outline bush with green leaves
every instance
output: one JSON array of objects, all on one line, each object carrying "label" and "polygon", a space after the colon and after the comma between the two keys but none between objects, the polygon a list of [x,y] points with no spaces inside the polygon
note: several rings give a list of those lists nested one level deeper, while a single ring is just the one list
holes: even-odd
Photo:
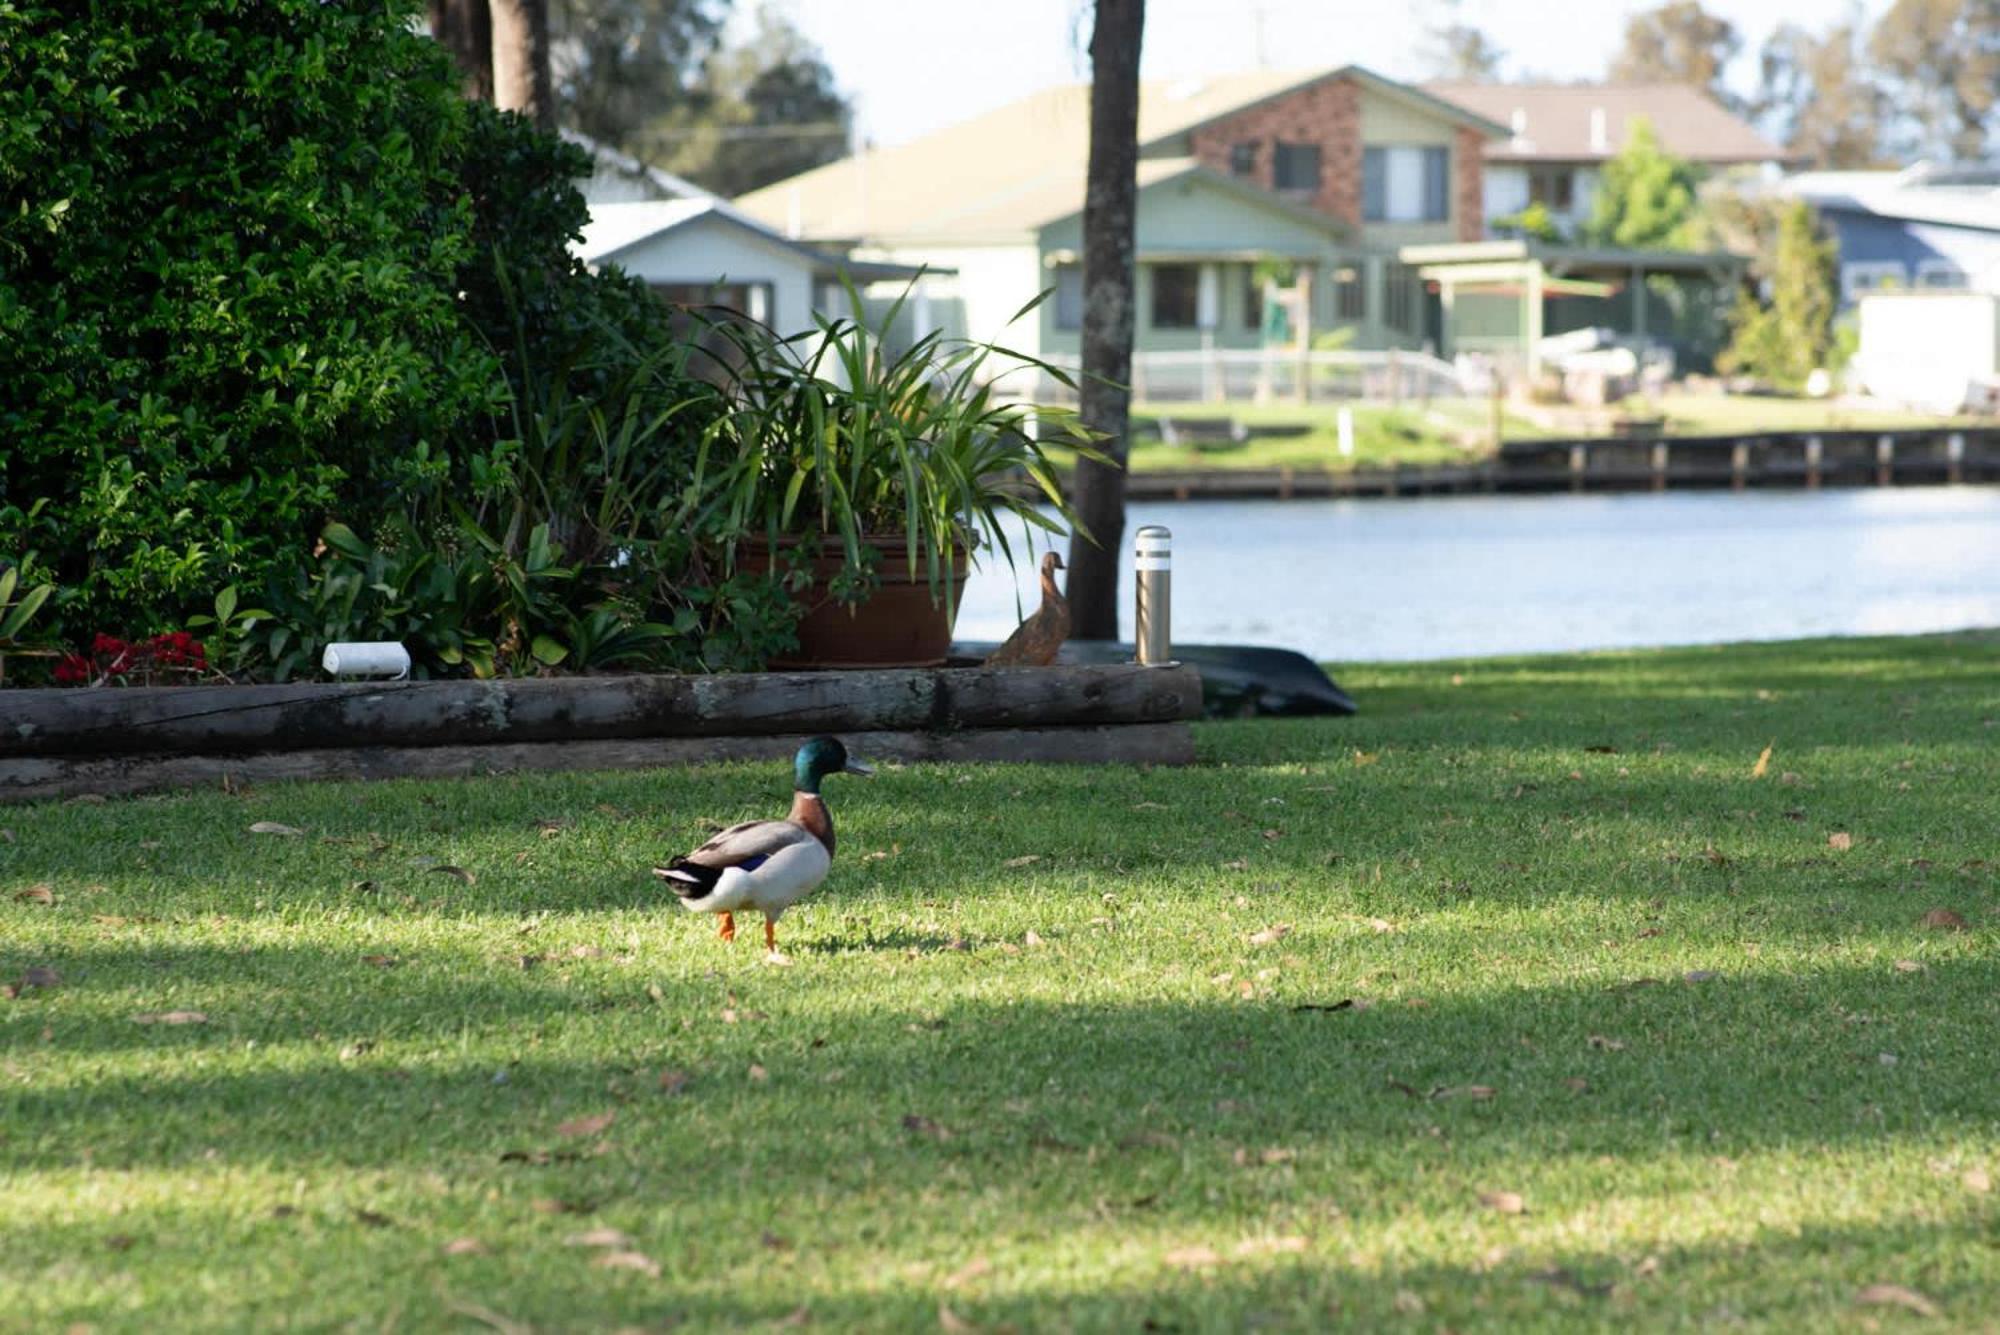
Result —
[{"label": "bush with green leaves", "polygon": [[278,569],[336,512],[383,503],[499,406],[506,385],[496,358],[457,308],[454,284],[475,253],[471,201],[458,186],[469,121],[442,52],[409,28],[410,6],[397,0],[97,0],[92,5],[15,0],[0,6],[0,441],[0,547],[38,547],[53,568],[65,621],[141,630],[171,623],[223,585]]},{"label": "bush with green leaves", "polygon": [[[412,0],[100,0],[82,14],[56,0],[0,0],[0,515],[0,549],[43,552],[36,574],[60,588],[47,616],[73,639],[101,630],[140,635],[209,617],[219,589],[241,589],[269,604],[240,671],[297,673],[320,640],[456,623],[433,657],[439,670],[502,671],[590,657],[744,667],[786,630],[763,614],[782,599],[703,577],[688,515],[695,446],[719,399],[687,372],[669,310],[629,275],[586,271],[568,248],[587,215],[575,183],[586,156],[521,118],[462,101],[444,53],[411,27]],[[565,637],[521,640],[498,570],[526,568],[563,550],[587,618]],[[487,592],[451,614],[431,604],[451,595],[478,534],[489,540]],[[401,592],[383,596],[353,551],[308,557],[323,530],[392,560],[372,571]],[[678,627],[671,654],[656,654],[659,624]],[[217,634],[241,650],[242,614]]]}]

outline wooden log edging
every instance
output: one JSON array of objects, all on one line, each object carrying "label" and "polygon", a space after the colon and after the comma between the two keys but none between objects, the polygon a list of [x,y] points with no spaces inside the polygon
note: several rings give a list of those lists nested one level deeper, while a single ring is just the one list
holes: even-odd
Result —
[{"label": "wooden log edging", "polygon": [[[788,759],[810,734],[765,735],[402,747],[339,747],[238,755],[128,755],[0,758],[0,804],[85,796],[109,796],[275,782],[407,778],[461,778],[514,773],[637,769],[739,760]],[[843,737],[856,754],[870,761],[1154,765],[1187,765],[1195,760],[1192,732],[1185,721],[1089,726],[986,729],[941,733],[905,730],[849,731]]]},{"label": "wooden log edging", "polygon": [[1194,668],[1099,665],[1017,669],[964,668],[713,676],[648,675],[433,682],[0,691],[0,764],[17,757],[77,758],[171,753],[198,756],[377,747],[403,748],[622,742],[651,738],[736,738],[879,732],[943,733],[979,729],[1080,727],[1185,721],[1201,713],[1201,683]]}]

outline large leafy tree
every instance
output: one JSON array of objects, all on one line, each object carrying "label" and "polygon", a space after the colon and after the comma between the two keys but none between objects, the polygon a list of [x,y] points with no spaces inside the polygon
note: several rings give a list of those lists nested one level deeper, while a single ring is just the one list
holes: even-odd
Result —
[{"label": "large leafy tree", "polygon": [[1769,121],[1789,153],[1818,169],[1864,168],[1875,165],[1881,154],[1882,127],[1887,115],[1886,100],[1863,56],[1860,32],[1854,24],[1839,24],[1818,35],[1790,23],[1781,25],[1767,41],[1760,54],[1761,90],[1756,110]]},{"label": "large leafy tree", "polygon": [[1984,155],[2000,89],[2000,0],[1897,0],[1877,24],[1869,40],[1869,55],[1892,90],[1894,104],[1906,114],[1911,132],[1903,146],[1907,154],[1976,160]]},{"label": "large leafy tree", "polygon": [[1127,456],[1130,413],[1130,375],[1134,320],[1138,80],[1145,0],[1096,0],[1091,41],[1090,135],[1083,224],[1085,308],[1081,334],[1082,372],[1080,412],[1084,428],[1096,434],[1107,461],[1079,460],[1071,501],[1086,532],[1071,535],[1068,587],[1075,635],[1082,640],[1117,638],[1118,571],[1125,519],[1124,462]]},{"label": "large leafy tree", "polygon": [[1736,107],[1740,101],[1721,84],[1724,71],[1742,43],[1733,23],[1707,10],[1698,0],[1666,0],[1653,8],[1635,13],[1628,19],[1620,49],[1611,65],[1610,76],[1614,81],[1633,83],[1658,82],[1684,83],[1699,88],[1727,106]]},{"label": "large leafy tree", "polygon": [[1835,350],[1834,321],[1837,302],[1835,242],[1823,234],[1813,210],[1804,201],[1790,201],[1778,207],[1775,244],[1768,261],[1760,263],[1758,276],[1764,297],[1745,291],[1732,315],[1732,338],[1717,364],[1727,372],[1753,375],[1783,389],[1795,391],[1803,387],[1814,369],[1828,366]]},{"label": "large leafy tree", "polygon": [[1435,25],[1429,32],[1424,61],[1437,78],[1458,81],[1490,81],[1498,78],[1506,55],[1486,32],[1475,25],[1460,20]]},{"label": "large leafy tree", "polygon": [[1596,244],[1637,249],[1685,249],[1697,206],[1695,172],[1689,163],[1663,149],[1649,121],[1642,117],[1632,120],[1625,145],[1604,165],[1595,194],[1592,215],[1584,231],[1587,238]]},{"label": "large leafy tree", "polygon": [[554,92],[559,122],[612,147],[635,150],[644,127],[667,114],[702,114],[710,99],[702,84],[703,66],[715,49],[728,14],[727,0],[549,0]]},{"label": "large leafy tree", "polygon": [[846,153],[851,131],[851,108],[818,48],[776,9],[766,6],[758,11],[754,34],[743,44],[720,51],[706,63],[697,98],[650,121],[637,134],[637,149],[649,158],[716,193],[732,197],[834,160]]}]

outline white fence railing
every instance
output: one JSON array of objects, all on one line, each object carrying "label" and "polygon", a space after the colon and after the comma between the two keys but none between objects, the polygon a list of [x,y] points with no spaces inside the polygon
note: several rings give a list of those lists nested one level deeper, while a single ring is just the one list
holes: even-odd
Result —
[{"label": "white fence railing", "polygon": [[[1423,352],[1334,350],[1299,353],[1281,349],[1159,351],[1134,354],[1131,381],[1133,398],[1147,403],[1198,402],[1248,403],[1353,400],[1386,403],[1427,403],[1434,399],[1459,398],[1478,391],[1454,365]],[[1045,376],[1038,397],[1047,403],[1074,403],[1075,393]],[[1075,356],[1050,356],[1046,361],[1074,373],[1081,363]]]}]

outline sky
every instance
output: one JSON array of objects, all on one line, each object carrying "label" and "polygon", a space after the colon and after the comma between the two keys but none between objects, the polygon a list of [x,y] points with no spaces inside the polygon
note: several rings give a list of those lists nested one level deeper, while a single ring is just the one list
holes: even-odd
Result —
[{"label": "sky", "polygon": [[[1393,78],[1422,78],[1427,29],[1445,15],[1483,28],[1509,58],[1501,74],[1514,79],[1541,76],[1564,80],[1602,77],[1631,12],[1654,7],[1658,0],[1419,0],[1148,0],[1141,72],[1148,78],[1178,79],[1257,68],[1307,70],[1356,63]],[[820,46],[839,83],[855,100],[858,131],[880,146],[896,144],[1010,102],[1045,87],[1087,79],[1088,0],[768,0]],[[1871,22],[1890,0],[1706,0],[1708,9],[1732,21],[1745,42],[1729,73],[1729,84],[1748,93],[1756,83],[1756,50],[1779,23],[1788,20],[1816,30],[1837,22],[1857,6]]]}]

